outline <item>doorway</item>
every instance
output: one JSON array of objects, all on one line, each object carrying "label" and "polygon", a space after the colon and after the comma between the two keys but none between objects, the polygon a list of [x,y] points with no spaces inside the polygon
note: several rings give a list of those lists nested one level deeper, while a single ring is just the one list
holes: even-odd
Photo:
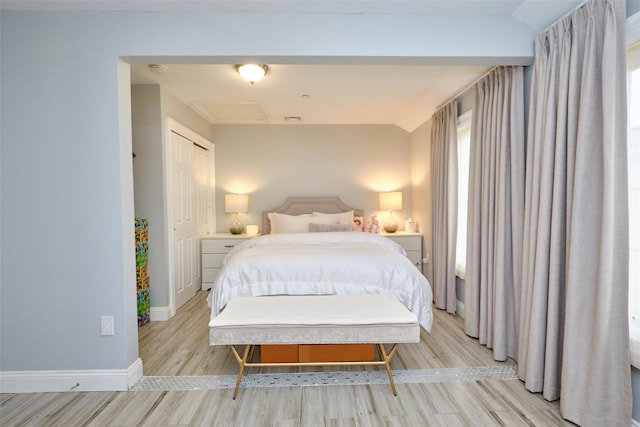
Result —
[{"label": "doorway", "polygon": [[173,297],[173,313],[195,296],[197,290],[201,288],[201,276],[199,242],[199,237],[207,233],[208,216],[207,211],[207,199],[211,196],[209,178],[211,174],[210,150],[192,138],[184,135],[190,133],[183,130],[179,132],[177,124],[173,123],[169,133],[170,156],[169,164],[170,170],[168,174],[169,178],[170,196],[167,201],[170,206],[170,228],[171,244],[169,245],[170,261],[173,266],[173,280],[169,282]]},{"label": "doorway", "polygon": [[212,231],[215,220],[214,207],[215,193],[215,185],[214,144],[173,119],[167,117],[166,124],[164,174],[166,182],[165,189],[165,206],[167,230],[165,239],[167,243],[168,289],[172,317],[184,303],[192,298],[201,287],[200,244],[200,237]]}]

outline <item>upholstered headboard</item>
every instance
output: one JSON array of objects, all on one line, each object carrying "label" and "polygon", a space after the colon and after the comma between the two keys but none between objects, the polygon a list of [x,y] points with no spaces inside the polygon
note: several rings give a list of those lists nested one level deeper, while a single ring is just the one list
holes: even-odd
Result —
[{"label": "upholstered headboard", "polygon": [[282,214],[295,215],[306,214],[314,212],[331,213],[339,213],[354,210],[354,216],[364,216],[363,210],[352,208],[346,205],[338,197],[330,196],[325,197],[290,197],[279,207],[263,212],[263,219],[262,234],[269,234],[271,230],[268,215],[269,212],[282,213]]}]

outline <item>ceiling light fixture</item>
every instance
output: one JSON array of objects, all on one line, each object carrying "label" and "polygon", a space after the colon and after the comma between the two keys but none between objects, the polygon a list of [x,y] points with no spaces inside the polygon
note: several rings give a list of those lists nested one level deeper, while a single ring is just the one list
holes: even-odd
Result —
[{"label": "ceiling light fixture", "polygon": [[264,76],[268,70],[267,65],[247,64],[242,64],[234,66],[236,69],[243,78],[252,85],[256,82],[260,81]]},{"label": "ceiling light fixture", "polygon": [[151,72],[159,74],[164,74],[168,71],[168,66],[164,64],[149,64],[149,68]]}]

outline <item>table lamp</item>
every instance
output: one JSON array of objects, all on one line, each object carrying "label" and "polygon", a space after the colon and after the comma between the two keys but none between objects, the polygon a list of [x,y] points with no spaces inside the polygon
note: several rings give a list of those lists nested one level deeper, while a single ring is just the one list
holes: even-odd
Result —
[{"label": "table lamp", "polygon": [[225,213],[234,213],[235,217],[231,225],[230,230],[231,234],[240,234],[244,232],[244,226],[242,226],[239,220],[238,214],[248,212],[248,194],[225,194]]},{"label": "table lamp", "polygon": [[396,221],[393,216],[393,210],[402,210],[402,192],[380,192],[379,195],[379,209],[389,211],[389,215],[387,219],[383,225],[385,232],[389,233],[393,233],[397,231],[398,225]]}]

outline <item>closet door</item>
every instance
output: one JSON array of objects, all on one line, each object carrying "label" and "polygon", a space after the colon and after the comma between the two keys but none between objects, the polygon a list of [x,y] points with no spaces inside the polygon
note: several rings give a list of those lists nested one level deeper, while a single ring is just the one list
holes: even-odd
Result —
[{"label": "closet door", "polygon": [[171,131],[171,196],[173,228],[173,243],[174,309],[176,310],[195,295],[197,289],[196,285],[199,275],[197,246],[198,242],[196,210],[196,193],[194,173],[194,143],[180,134]]},{"label": "closet door", "polygon": [[[212,198],[211,190],[213,186],[211,182],[211,173],[212,153],[207,149],[194,142],[192,149],[193,159],[193,166],[195,197],[195,211],[196,233],[198,239],[207,234],[209,229],[209,223],[210,219],[209,214],[211,207],[209,202]],[[200,247],[196,240],[195,275],[195,289],[198,290],[202,288],[201,261],[201,257],[199,253]]]},{"label": "closet door", "polygon": [[213,186],[211,179],[211,153],[208,149],[203,147],[198,144],[194,143],[193,147],[194,165],[193,169],[195,182],[195,213],[197,225],[197,232],[199,236],[207,234],[209,229],[209,213],[211,209],[210,201],[212,197],[211,190]]}]

